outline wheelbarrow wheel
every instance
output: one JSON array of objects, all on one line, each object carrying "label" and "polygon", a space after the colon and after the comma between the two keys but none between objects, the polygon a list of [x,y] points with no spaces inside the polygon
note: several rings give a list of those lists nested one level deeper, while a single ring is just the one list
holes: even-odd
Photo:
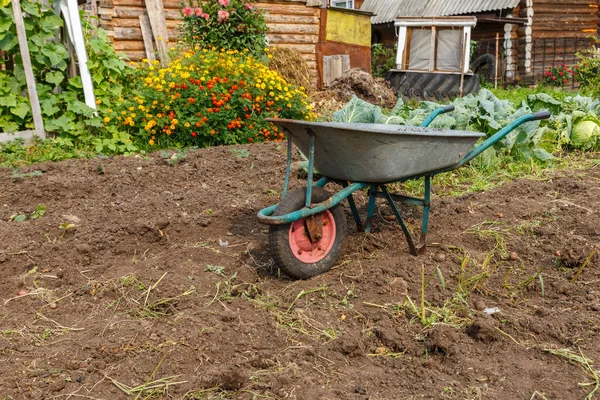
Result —
[{"label": "wheelbarrow wheel", "polygon": [[[347,224],[343,209],[339,204],[314,216],[300,219],[289,224],[271,226],[269,230],[269,238],[271,247],[276,264],[292,277],[300,279],[306,279],[328,271],[343,252],[347,237]],[[291,191],[282,201],[274,212],[275,216],[288,214],[301,209],[305,206],[305,189]],[[312,187],[312,203],[317,203],[327,200],[331,195],[324,189],[320,187]],[[319,233],[315,233],[315,226],[320,226],[316,229]]]}]

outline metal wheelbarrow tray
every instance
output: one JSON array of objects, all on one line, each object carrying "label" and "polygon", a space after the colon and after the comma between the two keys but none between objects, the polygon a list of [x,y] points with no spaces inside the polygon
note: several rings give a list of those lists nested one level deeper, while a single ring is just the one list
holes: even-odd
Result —
[{"label": "metal wheelbarrow tray", "polygon": [[[286,174],[281,202],[263,209],[258,213],[259,221],[269,225],[269,240],[276,263],[292,277],[305,279],[330,270],[342,252],[347,238],[346,218],[339,202],[347,200],[358,229],[370,232],[377,197],[386,199],[406,237],[410,253],[415,256],[425,251],[430,206],[431,178],[436,174],[457,169],[499,141],[518,126],[526,122],[548,118],[551,113],[544,111],[525,115],[518,118],[474,148],[474,144],[484,134],[472,132],[431,129],[427,127],[438,114],[454,110],[452,105],[435,109],[419,127],[373,124],[321,123],[279,119],[268,119],[288,134]],[[305,188],[288,191],[293,142],[308,158],[308,183]],[[419,242],[415,242],[395,203],[400,202],[424,207]],[[424,178],[424,198],[418,198],[389,193],[386,184]],[[369,196],[366,220],[361,219],[352,194],[367,187]],[[343,188],[333,195],[323,188],[329,182],[340,183]],[[312,182],[314,167],[324,176],[316,182]]]},{"label": "metal wheelbarrow tray", "polygon": [[311,136],[314,136],[314,166],[320,174],[334,180],[357,182],[382,183],[394,182],[404,178],[423,174],[427,172],[455,165],[468,153],[476,142],[484,134],[473,132],[444,130],[421,127],[378,124],[318,122],[304,122],[281,119],[272,122],[291,134],[292,142],[305,154],[309,153]]}]

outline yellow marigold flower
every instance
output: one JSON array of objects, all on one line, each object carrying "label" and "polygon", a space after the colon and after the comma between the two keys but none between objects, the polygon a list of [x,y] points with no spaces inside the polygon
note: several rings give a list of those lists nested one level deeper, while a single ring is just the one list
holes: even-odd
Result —
[{"label": "yellow marigold flower", "polygon": [[150,139],[148,143],[152,146],[155,144],[154,140]]},{"label": "yellow marigold flower", "polygon": [[114,111],[112,109],[108,109],[108,113],[112,113]]},{"label": "yellow marigold flower", "polygon": [[119,100],[117,101],[122,102],[125,100],[122,98],[123,97],[119,98]]},{"label": "yellow marigold flower", "polygon": [[185,127],[188,128],[190,127],[190,123],[186,121],[184,124]]},{"label": "yellow marigold flower", "polygon": [[134,113],[132,113],[130,118],[136,118],[136,114]]},{"label": "yellow marigold flower", "polygon": [[127,114],[126,111],[122,111],[121,113],[122,115],[126,115]]},{"label": "yellow marigold flower", "polygon": [[287,105],[288,108],[291,108],[292,106],[289,102]]},{"label": "yellow marigold flower", "polygon": [[104,120],[105,124],[106,123],[110,122],[110,118],[109,117],[105,117]]},{"label": "yellow marigold flower", "polygon": [[175,125],[173,125],[173,124],[168,127],[172,130],[174,130],[176,128]]},{"label": "yellow marigold flower", "polygon": [[97,101],[96,99],[96,104],[99,105],[103,102],[99,99]]},{"label": "yellow marigold flower", "polygon": [[269,94],[269,96],[274,96],[274,92],[272,91],[270,91]]},{"label": "yellow marigold flower", "polygon": [[179,122],[178,119],[174,118],[172,121],[173,124],[175,125]]},{"label": "yellow marigold flower", "polygon": [[133,111],[134,109],[134,107],[129,107],[129,109],[128,107],[129,111]]}]

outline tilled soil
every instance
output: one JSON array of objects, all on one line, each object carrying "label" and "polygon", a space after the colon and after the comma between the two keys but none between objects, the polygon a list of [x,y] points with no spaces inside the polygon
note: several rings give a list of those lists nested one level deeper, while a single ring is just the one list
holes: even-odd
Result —
[{"label": "tilled soil", "polygon": [[[599,381],[591,372],[600,370],[600,288],[599,251],[600,170],[548,172],[544,180],[518,180],[491,191],[458,197],[434,197],[426,255],[411,257],[401,230],[391,219],[389,208],[380,202],[371,235],[358,232],[346,205],[350,234],[345,253],[331,271],[306,281],[291,280],[274,263],[268,247],[268,228],[256,220],[258,210],[278,202],[284,174],[285,145],[263,144],[172,153],[48,163],[0,173],[0,399],[224,398],[257,399],[584,399]],[[411,228],[418,231],[420,210],[402,206]],[[30,219],[38,204],[46,207],[45,216]],[[359,206],[364,212],[366,195],[358,193]],[[305,182],[294,178],[291,186],[300,186]]]}]

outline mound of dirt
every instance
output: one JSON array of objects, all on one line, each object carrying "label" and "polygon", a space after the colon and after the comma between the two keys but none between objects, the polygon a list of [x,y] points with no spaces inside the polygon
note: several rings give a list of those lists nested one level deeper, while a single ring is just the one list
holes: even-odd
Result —
[{"label": "mound of dirt", "polygon": [[392,108],[396,104],[397,99],[389,83],[382,78],[374,78],[367,72],[360,69],[350,69],[339,78],[335,79],[329,89],[330,92],[334,92],[337,98],[345,103],[354,95],[370,103],[378,105],[385,108]]}]

